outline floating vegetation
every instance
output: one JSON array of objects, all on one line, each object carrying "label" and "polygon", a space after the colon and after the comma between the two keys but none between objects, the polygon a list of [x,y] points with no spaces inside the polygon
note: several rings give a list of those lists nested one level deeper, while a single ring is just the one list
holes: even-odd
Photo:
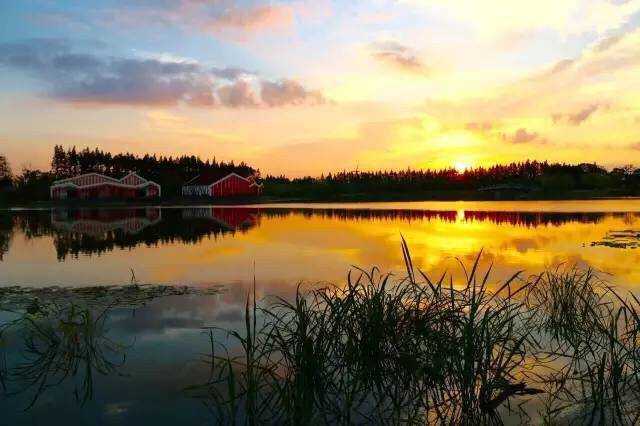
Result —
[{"label": "floating vegetation", "polygon": [[31,314],[45,312],[53,306],[78,305],[93,308],[135,308],[140,307],[151,301],[162,297],[192,295],[211,295],[219,293],[224,290],[222,286],[205,287],[200,288],[187,286],[136,284],[135,275],[132,275],[132,284],[123,286],[62,287],[55,286],[40,288],[13,286],[9,287],[0,287],[0,311],[25,311]]},{"label": "floating vegetation", "polygon": [[414,268],[408,248],[402,243],[407,272],[404,278],[382,273],[376,268],[351,272],[345,285],[308,290],[299,287],[293,302],[281,299],[256,302],[255,291],[246,298],[244,332],[229,331],[233,344],[215,340],[215,326],[208,329],[212,352],[204,359],[212,373],[207,381],[187,389],[188,394],[204,402],[212,414],[214,424],[501,424],[508,415],[526,423],[533,418],[546,424],[638,424],[640,417],[640,301],[633,295],[624,298],[591,271],[564,267],[524,279],[520,272],[497,286],[488,286],[492,267],[480,272],[480,254],[470,268],[463,268],[466,280],[457,284],[449,273],[435,279]]},{"label": "floating vegetation", "polygon": [[592,242],[590,246],[602,246],[614,248],[631,249],[640,248],[640,230],[635,230],[629,229],[627,230],[614,230],[610,231],[599,241]]}]

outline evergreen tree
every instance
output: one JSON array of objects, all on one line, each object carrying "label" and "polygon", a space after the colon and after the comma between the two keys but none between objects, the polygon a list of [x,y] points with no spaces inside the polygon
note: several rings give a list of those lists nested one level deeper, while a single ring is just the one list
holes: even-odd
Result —
[{"label": "evergreen tree", "polygon": [[12,171],[7,159],[5,155],[0,155],[0,182],[6,182],[6,181],[10,182],[13,180],[13,176]]}]

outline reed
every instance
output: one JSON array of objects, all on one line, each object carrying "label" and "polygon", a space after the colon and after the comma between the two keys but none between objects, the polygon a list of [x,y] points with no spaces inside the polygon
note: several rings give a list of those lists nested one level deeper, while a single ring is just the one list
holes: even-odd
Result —
[{"label": "reed", "polygon": [[540,407],[539,420],[551,424],[576,421],[588,424],[634,424],[639,420],[640,348],[640,301],[633,295],[623,296],[592,271],[564,266],[526,279],[519,272],[501,284],[490,286],[491,267],[481,268],[481,252],[468,268],[461,264],[465,279],[457,283],[449,273],[433,278],[414,267],[406,242],[401,243],[407,274],[399,277],[373,270],[353,269],[344,284],[307,289],[300,285],[293,300],[269,298],[257,303],[254,289],[247,297],[244,333],[228,332],[234,343],[224,345],[211,337],[212,351],[207,359],[213,375],[207,382],[189,388],[189,392],[207,405],[219,424],[425,424],[501,424],[506,415],[515,415],[525,421],[534,406]]},{"label": "reed", "polygon": [[[415,267],[405,240],[401,246],[406,272],[397,276],[373,269],[352,268],[343,284],[308,287],[299,285],[293,298],[269,298],[257,301],[255,286],[247,294],[242,331],[228,331],[208,326],[210,353],[205,357],[210,373],[208,378],[186,390],[208,407],[214,424],[391,424],[502,424],[507,418],[551,424],[636,424],[640,423],[640,300],[634,293],[625,293],[608,284],[597,271],[564,265],[528,278],[520,271],[498,285],[491,281],[492,267],[483,265],[481,252],[470,265],[460,264],[460,274],[443,273],[435,278]],[[6,396],[28,393],[31,407],[43,393],[63,382],[73,382],[74,395],[80,404],[92,399],[95,376],[118,374],[125,357],[122,346],[110,340],[104,322],[113,307],[134,309],[160,297],[217,292],[177,287],[146,286],[138,284],[132,274],[132,284],[124,287],[72,289],[33,289],[11,288],[0,290],[0,307],[18,318],[0,326],[0,349],[8,330],[22,337],[24,349],[20,362],[8,369],[0,352],[0,388]],[[225,340],[216,338],[222,330]]]}]

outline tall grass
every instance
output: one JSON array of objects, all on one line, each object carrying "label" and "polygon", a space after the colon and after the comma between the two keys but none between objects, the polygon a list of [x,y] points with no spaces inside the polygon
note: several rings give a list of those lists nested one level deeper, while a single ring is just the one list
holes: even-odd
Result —
[{"label": "tall grass", "polygon": [[590,269],[582,271],[572,268],[543,274],[545,278],[531,296],[532,308],[538,313],[540,320],[539,325],[546,333],[549,341],[545,349],[547,354],[559,367],[551,371],[546,381],[551,386],[547,398],[548,408],[547,417],[552,418],[568,411],[573,419],[590,424],[637,424],[640,420],[640,357],[638,323],[640,304],[638,298],[631,292],[626,297],[602,280]]},{"label": "tall grass", "polygon": [[500,284],[490,286],[491,267],[481,268],[481,252],[468,269],[463,264],[464,282],[454,282],[453,275],[445,273],[435,279],[414,267],[407,244],[401,242],[407,273],[401,277],[381,273],[377,268],[351,270],[344,285],[309,289],[298,287],[294,300],[270,299],[257,304],[254,290],[247,295],[244,333],[230,332],[233,344],[227,348],[210,335],[212,351],[207,360],[213,373],[207,382],[190,388],[189,392],[206,403],[218,424],[460,424],[501,424],[507,414],[525,421],[538,406],[538,420],[548,423],[571,422],[590,424],[632,424],[638,421],[640,310],[639,300],[632,295],[623,297],[591,271],[565,267],[525,279],[520,272]]}]

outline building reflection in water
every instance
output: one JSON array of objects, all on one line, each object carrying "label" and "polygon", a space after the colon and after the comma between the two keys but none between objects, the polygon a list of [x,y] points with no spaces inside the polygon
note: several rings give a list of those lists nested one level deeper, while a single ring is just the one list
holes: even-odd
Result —
[{"label": "building reflection in water", "polygon": [[65,209],[56,209],[51,212],[51,223],[53,228],[61,232],[76,233],[99,236],[118,230],[128,234],[134,234],[139,233],[142,229],[156,224],[162,220],[162,213],[160,208],[154,207],[140,209],[79,209],[75,210]]},{"label": "building reflection in water", "polygon": [[186,220],[196,220],[203,219],[210,220],[218,224],[222,227],[230,231],[247,230],[259,225],[260,211],[258,208],[234,208],[212,207],[201,207],[196,208],[187,208],[181,209],[182,213],[182,218]]},{"label": "building reflection in water", "polygon": [[232,234],[236,232],[245,232],[258,224],[258,209],[210,208],[164,209],[153,207],[149,208],[56,210],[51,213],[51,228],[58,259],[63,260],[68,256],[98,254],[115,249],[133,248],[138,245],[155,246],[159,244],[172,243],[176,241],[186,243],[198,243],[204,238],[217,238],[225,234]]},{"label": "building reflection in water", "polygon": [[624,222],[631,222],[637,217],[638,213],[574,213],[542,212],[426,210],[400,209],[379,210],[371,209],[291,209],[246,207],[207,207],[173,208],[146,207],[142,208],[103,208],[55,209],[50,212],[40,211],[6,212],[0,214],[0,262],[10,248],[13,234],[17,229],[29,239],[51,236],[59,261],[71,256],[99,254],[117,249],[130,249],[139,245],[152,246],[176,242],[196,244],[207,238],[217,238],[227,234],[245,233],[261,225],[260,218],[281,219],[297,216],[310,219],[322,219],[355,222],[397,221],[408,224],[419,221],[439,221],[445,223],[461,223],[488,222],[492,224],[531,228],[542,226],[559,226],[569,223],[585,224],[598,223],[608,217],[622,218]]}]

